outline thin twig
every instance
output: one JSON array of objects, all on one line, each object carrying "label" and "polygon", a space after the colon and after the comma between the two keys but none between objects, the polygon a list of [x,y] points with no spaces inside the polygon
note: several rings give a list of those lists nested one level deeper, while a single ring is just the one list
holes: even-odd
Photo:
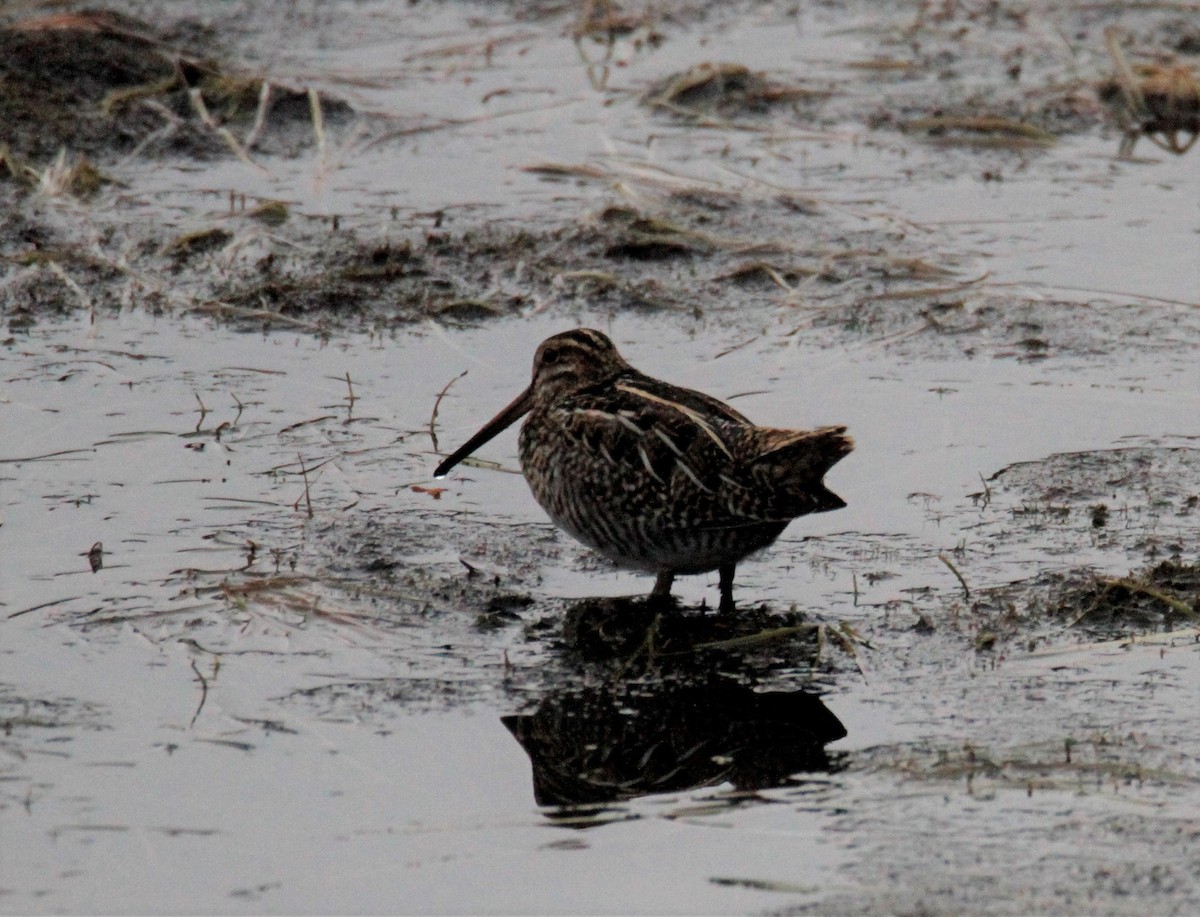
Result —
[{"label": "thin twig", "polygon": [[468,369],[464,371],[449,381],[437,395],[433,406],[429,423],[429,432],[433,448],[435,452],[440,451],[435,427],[441,402],[454,383],[468,374]]},{"label": "thin twig", "polygon": [[1139,116],[1145,116],[1146,104],[1134,73],[1119,43],[1126,33],[1118,26],[1108,26],[1104,31],[1106,47],[1118,75],[1117,84],[1131,112]]},{"label": "thin twig", "polygon": [[623,662],[617,673],[618,678],[624,677],[634,663],[644,655],[648,662],[652,662],[656,656],[655,643],[663,617],[661,613],[656,613],[654,618],[645,632],[643,640],[630,656]]},{"label": "thin twig", "polygon": [[970,591],[966,581],[950,559],[944,554],[939,554],[938,558],[953,574],[959,582],[963,590],[965,598],[970,599]]},{"label": "thin twig", "polygon": [[870,649],[871,645],[856,634],[847,622],[842,622],[838,627],[827,627],[827,632],[843,651],[852,658],[865,681],[869,681],[869,676],[860,656],[855,647],[856,642]]},{"label": "thin twig", "polygon": [[12,613],[7,616],[6,620],[10,620],[14,618],[46,608],[68,603],[83,597],[81,596],[72,596],[66,598],[49,601],[17,611]]},{"label": "thin twig", "polygon": [[208,682],[197,666],[194,659],[188,660],[200,684],[201,689],[200,698],[197,707],[189,724],[189,729],[194,726],[206,702],[208,691]]},{"label": "thin twig", "polygon": [[184,306],[196,312],[208,314],[218,313],[234,318],[249,320],[259,320],[269,323],[277,323],[297,328],[314,331],[322,331],[320,325],[267,309],[257,309],[237,306],[215,300],[196,304],[188,304]]},{"label": "thin twig", "polygon": [[[314,515],[310,492],[310,487],[307,470],[302,455],[297,454],[304,483],[304,499],[306,503],[308,517],[312,519]],[[299,502],[299,498],[292,507],[298,508]]]},{"label": "thin twig", "polygon": [[991,502],[992,494],[989,486],[987,480],[983,477],[982,473],[978,473],[983,487],[983,501],[980,508],[983,509],[987,507]]},{"label": "thin twig", "polygon": [[319,94],[315,88],[309,87],[308,96],[319,161],[324,165],[326,149],[326,139],[324,127],[323,112]]},{"label": "thin twig", "polygon": [[265,128],[265,123],[271,96],[271,84],[265,78],[260,85],[259,103],[254,122],[251,129],[247,134],[243,144],[246,149],[252,149],[258,141]]},{"label": "thin twig", "polygon": [[48,267],[77,297],[88,311],[91,317],[91,324],[95,323],[95,306],[93,300],[79,284],[65,272],[58,262],[52,260],[47,262]]},{"label": "thin twig", "polygon": [[991,272],[985,272],[978,277],[955,284],[942,286],[917,288],[908,290],[893,291],[870,295],[863,298],[863,302],[890,301],[895,301],[931,297],[944,296],[962,291],[970,287],[985,282],[989,277]]},{"label": "thin twig", "polygon": [[815,624],[803,624],[765,629],[756,633],[728,639],[698,643],[693,646],[691,650],[734,649],[752,647],[803,634],[810,633],[819,627]]},{"label": "thin twig", "polygon": [[69,455],[77,454],[94,453],[96,448],[81,448],[77,449],[72,449],[60,450],[48,453],[25,456],[0,458],[0,464],[15,464],[54,459],[63,457]]},{"label": "thin twig", "polygon": [[198,393],[194,392],[194,396],[199,404],[199,411],[200,415],[197,422],[194,432],[199,433],[201,429],[204,419],[209,412]]},{"label": "thin twig", "polygon": [[449,118],[430,123],[424,123],[387,132],[366,142],[358,151],[363,152],[383,143],[393,140],[424,133],[478,123],[485,123],[508,117],[539,113],[551,109],[577,104],[577,99],[566,99],[559,102],[544,106],[524,108],[463,118]]},{"label": "thin twig", "polygon": [[206,107],[200,88],[190,88],[188,94],[192,105],[203,124],[223,139],[237,158],[244,163],[257,169],[267,176],[271,175],[270,171],[250,158],[246,151],[228,129],[216,123]]}]

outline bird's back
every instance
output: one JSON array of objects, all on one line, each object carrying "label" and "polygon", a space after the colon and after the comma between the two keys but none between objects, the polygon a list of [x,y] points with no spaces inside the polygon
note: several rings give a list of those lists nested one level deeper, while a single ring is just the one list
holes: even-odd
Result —
[{"label": "bird's back", "polygon": [[553,519],[578,538],[627,566],[697,572],[739,559],[773,541],[791,519],[804,514],[835,509],[845,504],[820,482],[826,471],[853,448],[843,426],[801,432],[757,427],[733,408],[700,392],[679,388],[630,370],[608,383],[535,406],[522,430],[520,446],[522,465],[533,493]]}]

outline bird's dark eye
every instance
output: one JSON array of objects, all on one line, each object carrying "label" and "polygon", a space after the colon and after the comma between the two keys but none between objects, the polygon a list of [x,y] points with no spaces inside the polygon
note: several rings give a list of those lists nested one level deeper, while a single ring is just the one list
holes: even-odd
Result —
[{"label": "bird's dark eye", "polygon": [[543,354],[542,359],[542,363],[546,365],[557,363],[560,356],[559,351],[555,349],[548,349]]}]

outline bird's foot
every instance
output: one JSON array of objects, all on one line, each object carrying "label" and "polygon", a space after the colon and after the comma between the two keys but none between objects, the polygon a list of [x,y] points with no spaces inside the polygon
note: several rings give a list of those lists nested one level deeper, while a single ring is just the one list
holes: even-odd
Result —
[{"label": "bird's foot", "polygon": [[732,614],[735,610],[733,598],[733,582],[736,564],[723,564],[719,569],[719,583],[720,601],[717,609],[720,614]]},{"label": "bird's foot", "polygon": [[659,612],[671,611],[678,608],[679,604],[678,600],[668,592],[663,593],[657,592],[652,592],[646,597],[645,601],[647,608]]}]

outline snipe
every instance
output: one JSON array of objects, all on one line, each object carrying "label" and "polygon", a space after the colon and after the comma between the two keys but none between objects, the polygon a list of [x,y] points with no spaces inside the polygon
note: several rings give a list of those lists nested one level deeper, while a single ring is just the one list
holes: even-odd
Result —
[{"label": "snipe", "polygon": [[621,566],[658,574],[652,595],[668,597],[675,575],[719,570],[721,610],[733,608],[732,585],[737,562],[772,543],[794,517],[841,508],[846,503],[822,484],[824,473],[854,448],[842,425],[803,431],[758,427],[729,406],[709,396],[653,379],[630,366],[602,332],[581,328],[547,338],[536,351],[531,385],[435,469],[440,478],[467,456],[528,412],[519,437],[520,462],[534,496],[558,526]]}]

